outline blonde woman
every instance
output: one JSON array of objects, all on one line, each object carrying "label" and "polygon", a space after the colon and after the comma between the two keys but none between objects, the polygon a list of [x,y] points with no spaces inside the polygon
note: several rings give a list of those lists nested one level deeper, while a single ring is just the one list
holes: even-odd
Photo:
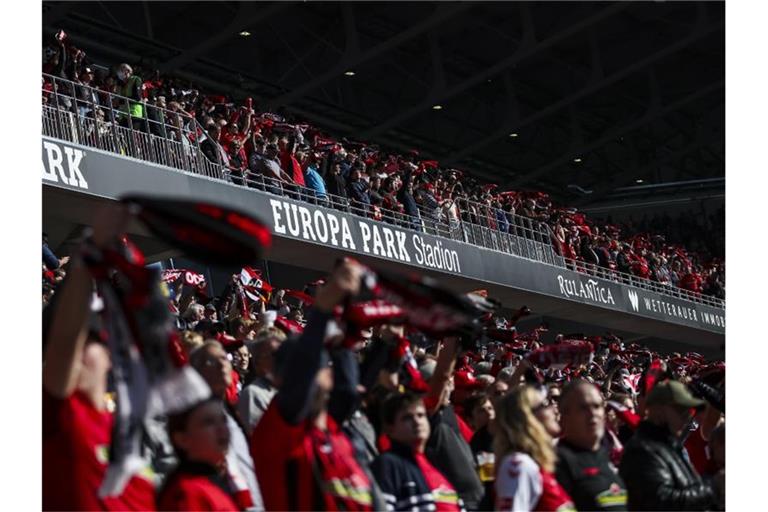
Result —
[{"label": "blonde woman", "polygon": [[496,433],[494,439],[495,458],[498,462],[496,477],[496,511],[575,511],[572,501],[566,492],[558,483],[553,474],[556,458],[552,438],[560,433],[553,404],[546,396],[546,392],[527,385],[518,387],[499,400],[496,410]]}]

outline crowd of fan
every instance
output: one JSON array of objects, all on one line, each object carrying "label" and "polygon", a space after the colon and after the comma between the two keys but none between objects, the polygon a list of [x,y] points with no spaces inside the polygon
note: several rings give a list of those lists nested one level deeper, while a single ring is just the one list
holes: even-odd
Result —
[{"label": "crowd of fan", "polygon": [[[347,139],[335,139],[315,127],[270,112],[258,112],[251,97],[239,104],[227,96],[204,93],[192,83],[123,63],[109,70],[92,67],[84,51],[71,45],[62,30],[45,49],[43,72],[78,84],[69,93],[77,98],[64,106],[99,120],[101,129],[107,130],[104,109],[97,106],[111,100],[103,93],[113,93],[133,100],[117,106],[127,114],[117,120],[139,130],[175,140],[189,146],[196,142],[209,160],[228,169],[233,182],[275,191],[302,191],[295,196],[327,203],[330,196],[368,216],[421,231],[425,223],[443,223],[452,234],[461,219],[506,233],[516,234],[515,214],[546,225],[556,252],[569,260],[571,268],[617,278],[617,271],[665,285],[720,298],[725,297],[725,273],[722,243],[712,251],[695,252],[672,240],[708,240],[714,237],[695,222],[679,222],[680,229],[666,223],[622,227],[590,220],[582,212],[554,205],[546,193],[523,191],[502,191],[496,184],[485,184],[459,170],[439,167],[439,162],[420,159],[416,150],[404,155],[384,151],[381,147]],[[54,84],[44,78],[44,101],[50,102]],[[671,230],[688,235],[667,238],[660,234]],[[693,231],[704,236],[690,238]]]},{"label": "crowd of fan", "polygon": [[[559,335],[553,343],[545,343],[546,327],[518,333],[514,325],[531,311],[524,307],[512,315],[487,317],[481,337],[467,341],[450,336],[438,340],[400,323],[381,321],[349,334],[337,315],[340,308],[350,308],[361,289],[361,266],[348,260],[325,279],[307,285],[302,291],[273,289],[253,268],[244,268],[217,298],[206,297],[201,280],[177,279],[184,271],[167,274],[167,303],[176,316],[183,353],[211,389],[212,397],[168,417],[152,418],[144,424],[143,451],[153,471],[137,473],[119,497],[99,498],[112,426],[109,351],[103,341],[105,316],[93,314],[92,281],[79,256],[58,259],[44,243],[43,261],[57,270],[54,299],[48,309],[44,371],[43,501],[45,510],[463,510],[724,510],[724,455],[725,363],[707,361],[697,353],[660,354],[612,336]],[[117,238],[93,235],[97,248],[117,243]]]}]

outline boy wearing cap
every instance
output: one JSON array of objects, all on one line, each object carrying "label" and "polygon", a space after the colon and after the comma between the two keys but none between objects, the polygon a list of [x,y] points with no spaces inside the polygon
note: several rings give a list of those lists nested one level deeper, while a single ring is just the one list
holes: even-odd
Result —
[{"label": "boy wearing cap", "polygon": [[724,490],[724,479],[714,486],[704,482],[692,466],[682,445],[681,439],[695,410],[701,410],[705,405],[705,401],[694,398],[683,383],[671,380],[656,385],[646,399],[647,419],[641,422],[635,435],[626,446],[620,468],[620,473],[628,488],[628,509],[633,510],[705,510],[715,505],[716,495]]}]

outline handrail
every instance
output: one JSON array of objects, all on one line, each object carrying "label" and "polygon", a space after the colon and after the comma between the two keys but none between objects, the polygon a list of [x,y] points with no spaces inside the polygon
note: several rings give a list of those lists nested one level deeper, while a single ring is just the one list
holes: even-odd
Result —
[{"label": "handrail", "polygon": [[[43,74],[43,132],[47,135],[111,152],[214,178],[223,179],[222,169],[208,160],[200,148],[204,132],[194,117],[182,112],[147,104],[108,92],[49,75]],[[142,104],[144,116],[137,117],[130,114],[131,104]]]},{"label": "handrail", "polygon": [[665,284],[609,268],[604,267],[583,261],[567,258],[563,258],[567,268],[583,273],[604,279],[655,292],[664,295],[670,296],[681,299],[704,304],[719,308],[725,308],[725,301],[718,298],[694,292],[677,287],[670,283]]},{"label": "handrail", "polygon": [[[359,216],[517,256],[525,259],[563,268],[567,268],[690,301],[724,308],[724,301],[646,279],[563,257],[557,254],[551,240],[549,229],[545,223],[484,204],[460,198],[449,208],[427,209],[420,205],[417,217],[372,205],[365,205],[348,198],[329,194],[319,197],[314,190],[248,171],[241,173],[209,160],[200,147],[207,137],[203,128],[194,117],[181,112],[151,105],[50,75],[44,74],[42,119],[44,135],[200,175],[234,186],[247,187],[347,212]],[[131,116],[131,104],[143,104],[143,117]],[[222,150],[217,142],[211,140],[217,152]]]}]

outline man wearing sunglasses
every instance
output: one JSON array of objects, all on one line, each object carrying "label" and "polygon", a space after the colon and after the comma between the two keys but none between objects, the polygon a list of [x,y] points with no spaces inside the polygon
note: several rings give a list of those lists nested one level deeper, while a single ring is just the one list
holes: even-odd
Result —
[{"label": "man wearing sunglasses", "polygon": [[681,440],[693,414],[705,406],[705,401],[695,398],[681,382],[670,380],[656,385],[646,399],[647,419],[641,422],[635,435],[626,446],[619,471],[626,483],[628,491],[628,505],[630,510],[707,510],[714,506],[718,494],[724,491],[722,479],[715,485],[706,484],[692,466],[684,450]]}]

